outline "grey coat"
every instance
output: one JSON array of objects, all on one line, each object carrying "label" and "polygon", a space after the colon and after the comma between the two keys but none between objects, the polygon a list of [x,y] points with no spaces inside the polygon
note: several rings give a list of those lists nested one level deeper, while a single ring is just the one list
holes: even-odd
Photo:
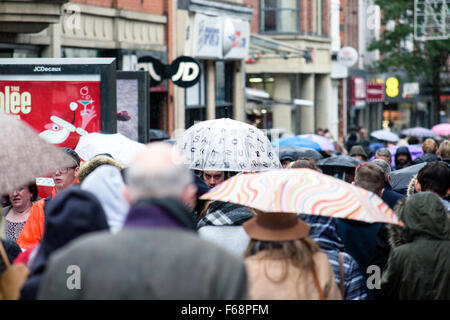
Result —
[{"label": "grey coat", "polygon": [[[195,233],[176,229],[136,228],[127,228],[116,234],[103,232],[82,237],[51,255],[39,295],[39,299],[108,299],[213,299],[219,300],[238,299],[247,299],[247,279],[244,262],[211,243],[200,239]],[[73,274],[65,272],[70,265],[78,266],[81,274],[80,289],[67,289],[68,278]]]}]

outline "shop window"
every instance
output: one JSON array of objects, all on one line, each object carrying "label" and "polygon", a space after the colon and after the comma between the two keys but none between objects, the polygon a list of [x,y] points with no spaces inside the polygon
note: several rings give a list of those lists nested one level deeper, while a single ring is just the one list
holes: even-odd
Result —
[{"label": "shop window", "polygon": [[260,15],[261,19],[260,24],[260,28],[261,32],[270,33],[295,33],[299,31],[299,19],[300,13],[299,4],[299,0],[260,0]]},{"label": "shop window", "polygon": [[216,77],[215,90],[216,118],[233,118],[232,101],[232,95],[233,87],[232,89],[233,66],[234,62],[216,61]]}]

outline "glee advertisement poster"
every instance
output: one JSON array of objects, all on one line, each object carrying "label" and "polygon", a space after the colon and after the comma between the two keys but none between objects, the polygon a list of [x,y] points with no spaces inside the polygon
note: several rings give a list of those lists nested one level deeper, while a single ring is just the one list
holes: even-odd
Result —
[{"label": "glee advertisement poster", "polygon": [[31,80],[29,75],[26,80],[19,77],[8,79],[0,75],[0,112],[8,113],[17,117],[26,122],[45,140],[59,147],[75,148],[81,136],[93,132],[101,132],[101,120],[100,81],[99,76],[86,75],[82,81],[79,75],[59,77],[55,74],[51,80]]}]

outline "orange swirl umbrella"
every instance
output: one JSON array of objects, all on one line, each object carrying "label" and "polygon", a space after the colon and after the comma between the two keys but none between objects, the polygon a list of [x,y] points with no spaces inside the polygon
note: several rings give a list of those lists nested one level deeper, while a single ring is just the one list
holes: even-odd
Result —
[{"label": "orange swirl umbrella", "polygon": [[301,213],[356,220],[371,223],[377,222],[404,225],[391,208],[376,194],[346,182],[310,169],[288,169],[284,170],[273,170],[250,174],[239,174],[227,180],[199,198],[205,200],[214,200],[234,203],[268,212],[284,212]]}]

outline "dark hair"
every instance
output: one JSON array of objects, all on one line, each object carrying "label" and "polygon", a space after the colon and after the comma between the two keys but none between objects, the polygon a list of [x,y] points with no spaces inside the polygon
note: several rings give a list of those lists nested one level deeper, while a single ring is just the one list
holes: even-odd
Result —
[{"label": "dark hair", "polygon": [[418,144],[420,144],[420,141],[418,137],[414,136],[411,136],[407,138],[407,141],[409,145]]},{"label": "dark hair", "polygon": [[315,163],[314,160],[312,160],[308,158],[301,158],[290,164],[289,168],[307,168],[312,169],[318,171],[318,168]]},{"label": "dark hair", "polygon": [[28,189],[32,195],[31,200],[33,202],[35,202],[38,196],[38,188],[36,184],[36,183],[32,182],[34,183],[32,183],[28,185]]},{"label": "dark hair", "polygon": [[450,168],[448,164],[442,161],[434,161],[428,163],[418,172],[417,179],[421,187],[421,191],[431,191],[437,193],[440,197],[445,197],[450,186]]},{"label": "dark hair", "polygon": [[358,167],[355,174],[355,185],[359,186],[378,195],[384,187],[385,180],[385,176],[384,172],[381,168],[374,164],[369,163],[365,163]]}]

